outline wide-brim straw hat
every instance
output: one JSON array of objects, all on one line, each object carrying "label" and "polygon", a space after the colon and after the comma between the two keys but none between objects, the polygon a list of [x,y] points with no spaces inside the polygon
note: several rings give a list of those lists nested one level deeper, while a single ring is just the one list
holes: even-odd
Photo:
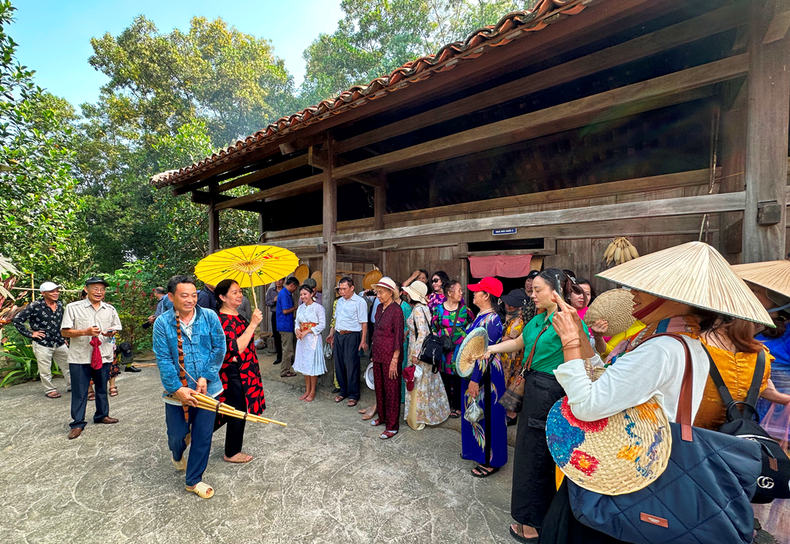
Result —
[{"label": "wide-brim straw hat", "polygon": [[632,316],[633,306],[633,297],[630,290],[618,288],[607,291],[598,296],[590,305],[584,317],[584,322],[589,326],[599,320],[607,320],[608,327],[604,335],[609,336],[614,336],[626,331],[637,320]]},{"label": "wide-brim straw hat", "polygon": [[460,346],[456,363],[456,371],[459,376],[463,378],[469,377],[472,373],[478,360],[483,358],[487,349],[489,344],[489,340],[487,332],[484,327],[477,327],[468,334]]},{"label": "wide-brim straw hat", "polygon": [[664,471],[668,464],[672,447],[672,435],[667,415],[654,397],[645,403],[600,420],[587,422],[579,420],[573,416],[567,397],[563,397],[551,408],[546,421],[546,434],[549,451],[560,470],[575,484],[585,489],[604,495],[621,495],[638,491],[656,480]]},{"label": "wide-brim straw hat", "polygon": [[373,363],[371,362],[366,369],[364,375],[366,384],[370,390],[375,390],[374,376]]},{"label": "wide-brim straw hat", "polygon": [[304,282],[310,275],[309,268],[306,264],[301,264],[294,270],[293,274],[299,281],[302,285]]},{"label": "wide-brim straw hat", "polygon": [[322,282],[322,272],[320,271],[314,271],[310,277],[315,280],[316,284],[316,291],[318,292],[322,292],[323,283]]},{"label": "wide-brim straw hat", "polygon": [[403,291],[407,293],[412,300],[427,304],[427,286],[423,282],[419,281],[415,281],[408,286],[403,286]]},{"label": "wide-brim straw hat", "polygon": [[690,242],[640,257],[599,273],[598,277],[654,296],[737,318],[759,323],[773,327],[773,322],[765,309],[746,284],[741,280],[722,256],[711,246],[702,242]]},{"label": "wide-brim straw hat", "polygon": [[382,279],[383,275],[380,270],[376,268],[365,274],[363,281],[363,289],[368,290],[373,289],[376,283],[377,283]]},{"label": "wide-brim straw hat", "polygon": [[790,261],[786,260],[772,261],[735,265],[732,267],[736,274],[745,281],[768,289],[786,297],[790,299]]},{"label": "wide-brim straw hat", "polygon": [[381,287],[392,291],[395,298],[398,298],[400,294],[400,289],[396,282],[390,278],[385,276],[380,279],[374,286],[377,287]]}]

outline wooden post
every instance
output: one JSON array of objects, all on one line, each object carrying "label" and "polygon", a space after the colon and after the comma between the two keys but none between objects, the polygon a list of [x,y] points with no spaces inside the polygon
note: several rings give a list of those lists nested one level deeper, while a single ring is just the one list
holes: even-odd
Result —
[{"label": "wooden post", "polygon": [[219,212],[215,207],[215,202],[212,201],[209,205],[208,210],[209,248],[209,255],[219,250],[220,243],[219,242]]},{"label": "wooden post", "polygon": [[[323,256],[323,301],[326,317],[327,326],[324,331],[323,336],[325,342],[329,331],[328,325],[331,321],[334,301],[334,293],[337,258],[336,249],[332,242],[337,230],[337,182],[332,176],[335,159],[333,151],[333,143],[332,134],[328,132],[326,144],[327,166],[323,173],[323,242],[326,246],[326,252]],[[334,376],[334,359],[328,359],[327,364],[327,371],[320,380],[322,386],[332,389]]]},{"label": "wooden post", "polygon": [[[386,173],[383,170],[379,172],[379,182],[374,191],[374,230],[383,230],[385,227],[384,216],[386,213],[386,203],[387,181]],[[382,250],[379,262],[379,266],[383,274],[387,275],[387,252]],[[378,242],[373,246],[378,247],[384,246],[383,242]]]},{"label": "wooden post", "polygon": [[743,228],[743,263],[785,259],[788,126],[790,118],[790,44],[784,16],[789,8],[790,0],[767,0],[750,2],[748,100],[747,104],[745,176],[746,198]]}]

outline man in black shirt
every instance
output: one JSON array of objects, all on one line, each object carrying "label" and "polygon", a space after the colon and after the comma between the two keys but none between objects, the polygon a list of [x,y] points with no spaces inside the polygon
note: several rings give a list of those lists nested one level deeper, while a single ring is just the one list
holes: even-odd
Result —
[{"label": "man in black shirt", "polygon": [[[49,398],[60,398],[60,394],[52,383],[51,363],[53,358],[66,379],[66,387],[71,391],[68,357],[68,347],[64,338],[61,334],[61,323],[63,316],[63,305],[59,300],[60,286],[52,282],[43,282],[40,287],[40,291],[43,298],[30,303],[14,318],[13,322],[20,334],[32,340],[32,349],[37,360],[41,382],[45,389],[45,395]],[[28,320],[30,329],[24,324]]]}]

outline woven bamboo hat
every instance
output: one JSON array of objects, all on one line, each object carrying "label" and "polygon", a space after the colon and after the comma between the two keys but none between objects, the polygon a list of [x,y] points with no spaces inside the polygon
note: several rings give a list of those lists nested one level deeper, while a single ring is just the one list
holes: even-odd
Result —
[{"label": "woven bamboo hat", "polygon": [[378,268],[374,268],[374,270],[372,270],[366,274],[363,279],[363,289],[368,290],[373,289],[374,285],[382,279],[383,275]]},{"label": "woven bamboo hat", "polygon": [[790,298],[790,261],[786,260],[781,260],[777,261],[773,261],[736,265],[732,267],[738,276],[747,282],[757,285],[776,292],[786,297]]},{"label": "woven bamboo hat", "polygon": [[303,284],[304,282],[310,275],[309,268],[306,264],[300,264],[292,274],[299,280],[300,284]]},{"label": "woven bamboo hat", "polygon": [[318,292],[322,292],[322,288],[323,284],[322,279],[322,272],[320,271],[314,271],[310,277],[315,280],[316,284],[316,291]]},{"label": "woven bamboo hat", "polygon": [[773,322],[767,312],[745,283],[740,279],[722,256],[711,246],[702,242],[689,242],[637,258],[602,272],[597,276],[618,284],[662,298],[738,318],[773,326]]},{"label": "woven bamboo hat", "polygon": [[607,336],[614,336],[627,330],[635,321],[635,319],[632,314],[633,306],[633,297],[629,289],[611,289],[598,296],[590,305],[584,317],[584,322],[589,326],[599,320],[606,320],[608,323],[608,328],[604,334]]},{"label": "woven bamboo hat", "polygon": [[490,342],[486,329],[482,327],[477,327],[469,333],[461,344],[456,362],[456,373],[463,378],[469,377],[472,373],[478,360],[483,358]]},{"label": "woven bamboo hat", "polygon": [[653,397],[645,403],[600,420],[588,422],[576,419],[569,406],[567,397],[562,397],[550,410],[546,423],[547,444],[555,462],[560,469],[572,482],[585,489],[604,495],[618,495],[632,493],[645,487],[657,479],[665,470],[669,461],[672,444],[671,430],[667,416],[660,404]]}]

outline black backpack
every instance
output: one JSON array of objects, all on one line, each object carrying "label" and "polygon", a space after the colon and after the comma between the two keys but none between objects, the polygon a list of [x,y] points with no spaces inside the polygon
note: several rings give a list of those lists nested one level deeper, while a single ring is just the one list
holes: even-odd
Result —
[{"label": "black backpack", "polygon": [[[757,488],[751,503],[769,503],[776,499],[790,499],[790,459],[777,442],[758,424],[756,405],[759,395],[759,389],[765,369],[765,351],[761,350],[757,358],[753,378],[745,401],[734,401],[721,376],[707,348],[706,353],[710,362],[710,377],[718,390],[726,407],[726,422],[717,431],[730,435],[754,441],[760,444],[762,451],[762,470],[757,482]],[[743,405],[743,413],[738,409],[738,405]]]},{"label": "black backpack", "polygon": [[443,347],[440,338],[433,334],[429,334],[425,340],[420,351],[419,360],[432,365],[432,372],[437,373],[441,367],[444,357]]}]

